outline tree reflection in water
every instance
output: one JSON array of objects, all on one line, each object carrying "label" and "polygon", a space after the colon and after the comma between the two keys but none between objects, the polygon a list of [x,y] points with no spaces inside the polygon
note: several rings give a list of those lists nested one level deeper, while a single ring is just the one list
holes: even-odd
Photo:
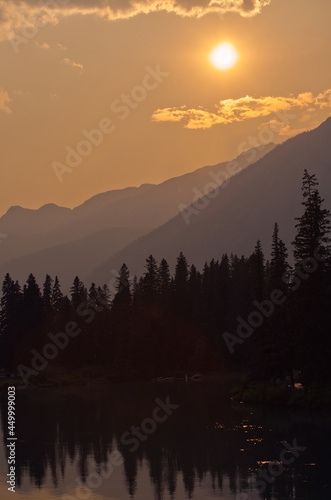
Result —
[{"label": "tree reflection in water", "polygon": [[[160,499],[165,491],[171,498],[175,498],[179,475],[183,479],[186,495],[191,498],[197,485],[208,476],[217,495],[221,495],[225,477],[233,495],[243,492],[253,493],[261,462],[277,460],[283,447],[282,441],[292,442],[295,437],[299,445],[308,447],[266,490],[261,498],[273,498],[273,494],[277,493],[277,498],[318,499],[329,498],[330,488],[328,481],[330,466],[328,443],[331,433],[330,416],[284,409],[247,408],[242,405],[233,405],[229,397],[227,381],[212,380],[198,383],[148,384],[129,384],[105,386],[90,386],[70,388],[51,388],[17,391],[17,421],[18,448],[17,487],[21,486],[23,475],[29,474],[30,483],[40,488],[44,485],[46,473],[50,471],[54,489],[65,477],[67,463],[77,463],[77,473],[84,484],[89,473],[90,458],[93,457],[99,471],[108,463],[110,453],[118,448],[124,460],[123,466],[128,494],[134,498],[137,486],[137,474],[140,467],[148,467],[150,481],[154,488],[155,498]],[[167,396],[181,406],[163,423],[159,423],[155,432],[142,441],[135,452],[130,452],[131,447],[121,442],[121,437],[134,426],[139,426],[144,419],[151,417],[156,406],[155,399],[165,400]],[[6,425],[6,394],[2,393],[1,400],[2,428]],[[67,487],[74,488],[77,484],[71,484]],[[112,482],[108,479],[109,491]]]}]

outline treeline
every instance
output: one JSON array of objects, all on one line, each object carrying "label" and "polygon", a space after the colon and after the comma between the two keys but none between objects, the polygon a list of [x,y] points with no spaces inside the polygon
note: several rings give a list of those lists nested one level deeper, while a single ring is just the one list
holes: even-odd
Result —
[{"label": "treeline", "polygon": [[112,296],[107,286],[97,287],[93,282],[88,289],[77,276],[71,288],[69,297],[62,294],[58,277],[54,282],[48,274],[41,290],[32,273],[23,288],[7,274],[3,283],[0,320],[1,364],[7,372],[16,371],[18,366],[32,367],[35,372],[44,368],[43,364],[68,370],[94,366],[103,368],[105,375],[115,379],[149,379],[162,376],[179,375],[234,369],[250,372],[252,380],[266,381],[289,378],[293,381],[294,372],[300,374],[300,379],[305,386],[331,379],[329,370],[331,339],[329,332],[330,319],[331,276],[329,211],[322,207],[323,203],[318,191],[316,178],[305,171],[303,179],[303,215],[297,219],[297,233],[293,244],[295,265],[291,267],[288,262],[288,251],[280,237],[278,224],[273,228],[271,260],[266,260],[259,240],[250,257],[224,254],[220,260],[212,260],[200,271],[180,252],[173,276],[165,258],[158,263],[151,254],[146,260],[144,276],[131,278],[127,267],[124,263],[117,278],[116,293]]}]

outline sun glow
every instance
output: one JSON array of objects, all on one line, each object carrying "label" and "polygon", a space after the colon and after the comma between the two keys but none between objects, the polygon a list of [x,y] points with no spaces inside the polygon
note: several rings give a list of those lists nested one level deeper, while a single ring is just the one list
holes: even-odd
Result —
[{"label": "sun glow", "polygon": [[214,67],[220,70],[225,70],[229,69],[235,65],[238,59],[238,54],[236,50],[230,43],[224,42],[215,47],[211,52],[209,57],[210,61]]}]

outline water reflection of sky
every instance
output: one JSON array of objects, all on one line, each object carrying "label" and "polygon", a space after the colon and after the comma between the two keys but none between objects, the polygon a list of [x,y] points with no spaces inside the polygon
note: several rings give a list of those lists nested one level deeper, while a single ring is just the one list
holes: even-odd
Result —
[{"label": "water reflection of sky", "polygon": [[[327,442],[331,435],[329,415],[277,409],[252,409],[232,405],[225,386],[214,382],[206,384],[160,386],[156,384],[140,386],[123,386],[55,389],[18,392],[17,447],[20,486],[17,491],[18,498],[48,500],[54,497],[64,500],[125,500],[184,499],[209,500],[215,498],[227,500],[291,499],[302,500],[325,500],[330,498],[329,470],[331,465]],[[152,414],[156,397],[165,399],[170,393],[170,400],[180,404],[180,408],[145,441],[141,442],[137,452],[133,453],[119,441],[123,433]],[[257,471],[261,468],[267,469],[270,462],[278,461],[285,440],[292,444],[294,438],[308,449],[293,464],[286,466],[283,473],[268,487],[263,496],[259,495],[256,488]],[[115,467],[110,477],[102,479],[100,485],[80,499],[76,495],[76,487],[106,468],[110,456],[118,447],[125,464]],[[7,469],[5,447],[0,446],[0,499],[14,498],[5,485]],[[2,397],[2,420],[6,410]]]},{"label": "water reflection of sky", "polygon": [[[18,497],[28,500],[48,500],[52,498],[61,498],[61,500],[81,500],[76,496],[77,477],[77,462],[66,467],[64,475],[59,481],[55,490],[50,470],[48,470],[42,489],[36,488],[31,482],[27,473],[24,475],[21,488],[17,490]],[[117,467],[114,471],[111,477],[104,480],[102,485],[95,490],[92,495],[88,497],[91,500],[123,500],[130,499],[125,483],[123,467]],[[155,496],[154,491],[154,486],[151,482],[148,464],[144,461],[138,469],[136,482],[137,486],[136,492],[134,498],[137,500],[154,500]],[[217,488],[213,487],[213,479],[208,472],[205,478],[197,481],[193,497],[197,500],[210,500],[220,497],[220,492]],[[257,500],[262,498],[251,490],[249,496],[249,498],[242,493],[233,494],[231,491],[229,478],[225,477],[222,486],[222,494],[221,498],[225,500]],[[184,485],[183,476],[179,472],[176,483],[176,499],[182,499],[187,498]],[[7,492],[7,488],[4,484],[0,484],[0,496],[1,500],[12,500],[12,493]],[[89,459],[89,469],[92,473],[99,471],[92,457]],[[165,500],[171,500],[171,495],[168,491],[164,491],[161,497]],[[1,458],[1,470],[5,470],[4,455],[2,448]],[[252,472],[252,482],[254,482],[255,475]]]}]

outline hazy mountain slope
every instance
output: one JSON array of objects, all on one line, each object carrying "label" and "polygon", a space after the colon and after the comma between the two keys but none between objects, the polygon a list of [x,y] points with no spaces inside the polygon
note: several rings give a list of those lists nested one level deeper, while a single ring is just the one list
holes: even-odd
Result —
[{"label": "hazy mountain slope", "polygon": [[72,211],[75,217],[77,218],[83,217],[94,211],[102,209],[117,201],[127,199],[138,195],[143,193],[156,186],[153,184],[144,184],[139,187],[130,187],[118,190],[113,190],[98,194],[92,197],[73,209]]},{"label": "hazy mountain slope", "polygon": [[[76,222],[70,223],[62,228],[58,233],[58,238],[62,241],[66,241],[74,236],[77,238],[89,233],[92,229],[96,230],[106,227],[156,227],[164,223],[179,212],[179,204],[190,204],[197,196],[195,190],[202,191],[213,179],[210,174],[226,170],[228,162],[224,162],[213,166],[207,166],[186,174],[168,180],[147,190],[131,198],[116,201],[88,215]],[[237,158],[238,163],[243,170],[248,164],[265,155],[276,145],[269,144],[254,150],[255,156],[253,156],[252,151],[243,153]]]},{"label": "hazy mountain slope", "polygon": [[197,215],[190,216],[190,225],[186,224],[181,213],[162,226],[131,244],[109,259],[100,268],[96,268],[87,278],[106,283],[112,269],[117,269],[125,262],[132,273],[142,274],[145,258],[151,253],[159,260],[164,256],[173,267],[180,250],[188,257],[189,261],[201,267],[206,259],[220,258],[224,252],[243,254],[251,253],[258,238],[262,241],[266,254],[270,249],[270,244],[273,227],[276,221],[280,224],[281,236],[289,246],[295,234],[295,225],[294,218],[301,215],[301,180],[304,169],[316,174],[320,182],[320,191],[327,201],[326,206],[331,207],[330,193],[331,189],[331,117],[315,130],[299,135],[278,146],[266,156],[234,177],[226,188],[220,190],[219,194]]},{"label": "hazy mountain slope", "polygon": [[32,209],[28,209],[18,206],[11,206],[8,210],[0,219],[0,231],[12,233],[17,235],[36,234],[43,231],[53,230],[65,223],[71,215],[71,209],[52,204],[47,204],[36,210]]},{"label": "hazy mountain slope", "polygon": [[[224,162],[217,165],[204,167],[193,172],[168,180],[156,186],[147,184],[143,185],[138,188],[129,188],[100,194],[92,198],[73,210],[63,208],[52,205],[47,205],[37,210],[26,210],[19,207],[12,207],[0,220],[0,232],[9,233],[9,236],[0,248],[0,266],[13,259],[40,251],[47,248],[81,239],[99,230],[116,227],[154,228],[162,224],[178,213],[178,207],[181,203],[190,204],[194,198],[198,196],[194,190],[202,191],[213,180],[210,175],[213,171],[216,175],[227,168],[229,162]],[[237,159],[241,168],[246,168],[249,163],[265,154],[274,147],[273,143],[261,148],[244,153]],[[94,265],[91,261],[91,266],[86,272],[90,271]],[[49,212],[53,216],[48,218]]]},{"label": "hazy mountain slope", "polygon": [[8,262],[0,267],[0,273],[3,277],[8,271],[15,280],[18,279],[21,284],[25,282],[30,272],[34,273],[39,283],[42,284],[47,273],[54,278],[57,274],[61,283],[62,290],[67,293],[75,276],[81,277],[86,274],[86,270],[91,268],[95,265],[100,265],[110,255],[116,252],[135,239],[148,232],[150,229],[124,228],[112,228],[99,231],[77,241],[52,247],[41,251],[37,253],[14,259]]},{"label": "hazy mountain slope", "polygon": [[6,232],[24,236],[29,236],[39,234],[44,232],[49,233],[63,226],[109,205],[119,200],[130,198],[144,192],[154,186],[150,184],[144,184],[138,188],[136,187],[130,187],[123,189],[110,191],[96,195],[86,201],[73,209],[63,207],[53,204],[48,204],[43,206],[38,209],[28,209],[17,206],[10,207],[6,213],[0,219],[0,232]]}]

